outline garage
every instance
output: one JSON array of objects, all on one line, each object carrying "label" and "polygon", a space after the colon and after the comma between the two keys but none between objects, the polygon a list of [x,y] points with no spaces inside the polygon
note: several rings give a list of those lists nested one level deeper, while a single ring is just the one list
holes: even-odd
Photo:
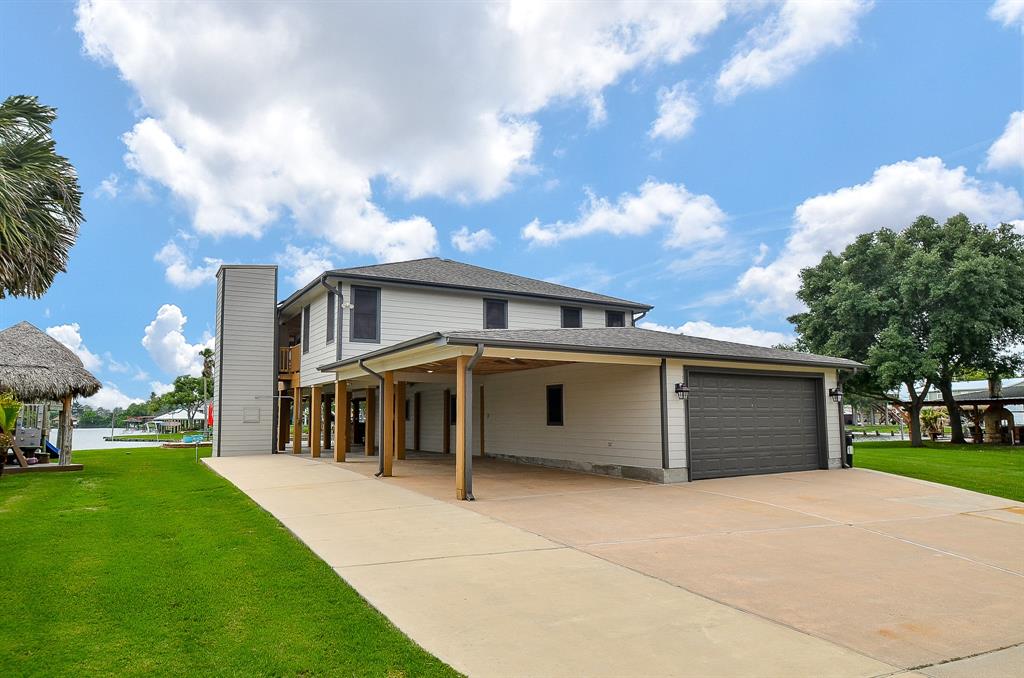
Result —
[{"label": "garage", "polygon": [[780,374],[728,372],[730,371],[689,371],[688,380],[691,390],[688,405],[690,476],[692,480],[796,471],[825,468],[825,425],[823,413],[823,387],[821,378]]}]

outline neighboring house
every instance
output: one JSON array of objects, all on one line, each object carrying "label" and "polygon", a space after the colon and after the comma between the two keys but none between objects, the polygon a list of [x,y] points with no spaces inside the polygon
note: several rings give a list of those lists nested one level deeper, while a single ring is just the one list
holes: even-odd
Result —
[{"label": "neighboring house", "polygon": [[[837,385],[860,364],[848,360],[647,330],[633,326],[651,309],[649,305],[443,259],[433,258],[328,271],[278,304],[275,266],[223,266],[218,273],[216,335],[215,456],[302,450],[304,411],[309,406],[309,448],[314,457],[329,448],[340,461],[361,443],[369,455],[381,447],[388,452],[377,459],[382,475],[390,475],[393,457],[404,458],[406,450],[457,454],[456,495],[471,496],[471,457],[487,456],[662,482],[839,467],[843,446]],[[334,428],[331,403],[345,423]]]},{"label": "neighboring house", "polygon": [[205,406],[190,416],[185,409],[178,409],[161,414],[151,418],[150,421],[161,430],[174,430],[201,427],[205,414]]}]

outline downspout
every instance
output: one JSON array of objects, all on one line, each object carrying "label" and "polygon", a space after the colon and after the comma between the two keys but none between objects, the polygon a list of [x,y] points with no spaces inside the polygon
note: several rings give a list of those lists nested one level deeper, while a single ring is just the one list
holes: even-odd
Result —
[{"label": "downspout", "polygon": [[370,375],[376,378],[378,382],[378,397],[377,420],[376,424],[378,431],[377,438],[380,449],[378,456],[378,470],[374,477],[381,477],[384,472],[384,456],[385,452],[382,437],[383,431],[384,395],[383,391],[384,379],[380,374],[365,366],[363,359],[359,359],[358,364],[360,368]]},{"label": "downspout", "polygon": [[466,369],[465,381],[466,387],[466,396],[462,405],[464,409],[464,425],[466,440],[466,457],[464,469],[464,482],[466,490],[466,500],[471,501],[475,500],[472,489],[473,425],[473,397],[474,393],[472,379],[473,369],[484,352],[484,347],[483,343],[478,343],[475,352],[468,362]]},{"label": "downspout", "polygon": [[336,360],[340,361],[342,358],[342,339],[341,335],[342,319],[342,315],[344,304],[342,289],[340,284],[336,287],[330,286],[327,282],[328,274],[324,273],[320,278],[319,283],[330,292],[336,294],[335,322],[334,335],[335,333]]},{"label": "downspout", "polygon": [[649,310],[645,310],[638,316],[633,316],[631,313],[632,319],[632,325],[636,327],[636,323],[644,318],[649,312]]}]

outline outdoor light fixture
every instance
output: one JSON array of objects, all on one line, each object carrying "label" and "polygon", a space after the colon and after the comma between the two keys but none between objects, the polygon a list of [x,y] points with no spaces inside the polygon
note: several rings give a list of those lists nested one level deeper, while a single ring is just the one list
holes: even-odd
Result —
[{"label": "outdoor light fixture", "polygon": [[836,403],[841,403],[843,399],[843,392],[841,387],[837,387],[829,390],[829,394],[832,400]]},{"label": "outdoor light fixture", "polygon": [[676,383],[674,389],[676,395],[678,399],[683,400],[687,400],[689,396],[690,391],[690,387],[685,383]]}]

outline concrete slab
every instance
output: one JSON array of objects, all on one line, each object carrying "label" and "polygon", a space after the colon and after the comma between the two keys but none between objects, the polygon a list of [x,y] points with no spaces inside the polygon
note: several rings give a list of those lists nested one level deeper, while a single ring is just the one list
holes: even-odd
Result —
[{"label": "concrete slab", "polygon": [[400,628],[432,652],[461,671],[474,676],[726,676],[871,676],[892,673],[894,668],[850,651],[702,598],[571,549],[559,549],[339,569],[339,573]]},{"label": "concrete slab", "polygon": [[1020,645],[969,658],[920,669],[920,673],[935,678],[1020,678],[1024,673],[1024,646]]},{"label": "concrete slab", "polygon": [[739,533],[584,547],[588,552],[721,601],[853,648],[888,663],[908,668],[991,650],[1024,641],[1024,578],[1016,575],[854,527],[832,526],[808,529]]}]

